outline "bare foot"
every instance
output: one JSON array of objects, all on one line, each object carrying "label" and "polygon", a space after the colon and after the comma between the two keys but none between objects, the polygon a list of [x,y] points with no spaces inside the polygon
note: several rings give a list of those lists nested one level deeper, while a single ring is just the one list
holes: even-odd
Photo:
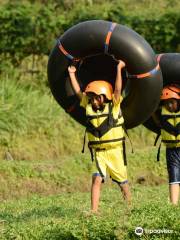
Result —
[{"label": "bare foot", "polygon": [[99,216],[100,214],[100,212],[99,211],[91,210],[89,211],[84,211],[83,213],[86,217],[95,216]]}]

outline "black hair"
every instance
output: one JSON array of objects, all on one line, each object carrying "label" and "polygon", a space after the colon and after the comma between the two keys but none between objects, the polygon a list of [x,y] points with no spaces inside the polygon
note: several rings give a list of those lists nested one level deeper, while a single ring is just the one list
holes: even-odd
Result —
[{"label": "black hair", "polygon": [[91,98],[93,96],[98,96],[102,95],[104,99],[104,103],[107,103],[111,101],[112,100],[107,99],[106,95],[104,94],[100,94],[98,95],[93,92],[87,92],[87,94],[86,92],[87,96]]},{"label": "black hair", "polygon": [[177,112],[180,111],[180,99],[173,98],[169,98],[169,99],[163,100],[161,100],[159,105],[161,108],[164,104],[165,106],[165,102],[168,101],[166,100],[173,99],[177,101]]}]

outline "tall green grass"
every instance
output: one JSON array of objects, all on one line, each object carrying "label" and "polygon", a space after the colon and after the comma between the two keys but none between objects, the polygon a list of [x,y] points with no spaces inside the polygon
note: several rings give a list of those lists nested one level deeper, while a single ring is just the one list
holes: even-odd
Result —
[{"label": "tall green grass", "polygon": [[[15,69],[10,64],[5,66],[5,72],[1,73],[0,80],[0,129],[1,133],[0,138],[0,143],[1,147],[0,154],[2,160],[8,151],[15,159],[45,159],[58,158],[59,156],[80,151],[82,147],[84,128],[78,123],[73,120],[55,101],[49,89],[45,86],[38,85],[39,79],[28,75],[24,81],[21,70],[26,68],[22,66],[22,69]],[[142,127],[139,127],[130,131],[130,136],[133,140],[134,147],[137,148],[141,142],[141,147],[153,144],[154,135],[149,131]],[[31,87],[31,80],[35,81],[34,82]]]},{"label": "tall green grass", "polygon": [[[29,146],[36,147],[36,150],[41,152],[44,151],[44,157],[46,156],[47,152],[54,148],[56,148],[56,153],[64,154],[72,151],[80,145],[81,132],[82,128],[66,114],[64,112],[55,101],[49,91],[44,92],[39,89],[37,89],[26,87],[20,83],[9,79],[2,80],[0,82],[0,99],[1,103],[0,112],[0,129],[1,133],[0,138],[0,143],[2,147],[6,147],[14,151],[18,148],[26,148],[27,152]],[[76,136],[76,140],[72,142],[72,136]],[[38,143],[33,146],[33,141]],[[36,156],[38,157],[38,151]],[[35,159],[35,156],[31,157]]]},{"label": "tall green grass", "polygon": [[[140,239],[178,239],[179,227],[178,209],[169,205],[168,198],[167,172],[166,170],[164,148],[162,148],[161,162],[156,163],[156,149],[152,147],[155,136],[142,126],[130,130],[129,134],[133,143],[135,153],[131,154],[131,146],[127,139],[128,174],[133,197],[132,209],[127,209],[117,187],[108,180],[102,191],[100,208],[101,212],[100,216],[88,216],[83,212],[89,210],[90,200],[90,187],[92,166],[88,149],[85,155],[80,155],[84,130],[80,125],[69,117],[58,105],[53,98],[47,87],[46,72],[47,59],[36,59],[34,66],[30,56],[16,69],[6,62],[1,62],[0,73],[0,192],[0,239],[55,239],[138,239],[134,232],[137,225],[147,229],[169,229],[174,231],[172,235],[144,233]],[[180,6],[178,1],[172,2],[159,0],[157,5],[150,1],[136,1],[122,0],[122,6],[131,14],[137,13],[147,15],[144,6],[150,7],[152,14],[157,14],[171,4],[173,8]],[[9,153],[12,158],[8,158]]]}]

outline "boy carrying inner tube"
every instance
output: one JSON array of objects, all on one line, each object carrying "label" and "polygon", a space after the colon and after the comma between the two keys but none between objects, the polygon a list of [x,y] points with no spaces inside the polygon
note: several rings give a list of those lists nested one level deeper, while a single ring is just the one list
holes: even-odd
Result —
[{"label": "boy carrying inner tube", "polygon": [[121,94],[122,86],[122,80],[121,71],[125,64],[124,62],[120,60],[117,65],[117,71],[114,92],[110,83],[100,80],[90,82],[86,87],[85,92],[81,91],[80,87],[75,74],[76,70],[75,66],[69,66],[68,69],[73,89],[80,100],[80,104],[86,111],[87,122],[86,129],[88,136],[88,146],[90,150],[92,158],[96,165],[96,169],[92,176],[91,197],[91,210],[94,214],[98,211],[101,183],[105,181],[106,173],[108,172],[113,181],[118,184],[127,203],[130,203],[131,197],[127,178],[127,174],[125,154],[125,140],[123,126],[124,120],[120,109],[120,105],[122,100]]},{"label": "boy carrying inner tube", "polygon": [[179,197],[180,179],[180,88],[175,85],[170,85],[165,87],[164,87],[162,92],[161,99],[161,106],[162,106],[160,119],[154,118],[156,123],[161,129],[161,138],[166,147],[166,155],[167,167],[169,179],[169,188],[170,200],[172,204],[177,205]]}]

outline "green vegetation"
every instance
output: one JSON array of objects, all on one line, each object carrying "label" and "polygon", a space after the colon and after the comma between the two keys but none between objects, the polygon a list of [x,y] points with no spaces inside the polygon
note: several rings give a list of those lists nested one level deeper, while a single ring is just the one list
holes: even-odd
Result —
[{"label": "green vegetation", "polygon": [[0,55],[10,59],[13,64],[17,65],[26,57],[32,54],[37,55],[48,55],[56,39],[66,30],[75,24],[84,21],[92,19],[102,19],[116,22],[129,26],[143,36],[151,44],[155,51],[159,52],[174,51],[179,51],[180,25],[180,17],[179,13],[180,9],[180,2],[177,0],[172,1],[168,0],[158,0],[155,5],[152,0],[145,1],[119,0],[108,1],[100,0],[93,1],[83,0],[76,1],[71,0],[67,1],[59,1],[54,0],[48,1],[23,1],[6,1],[0,8],[0,19],[1,27],[0,34],[1,38],[0,45]]},{"label": "green vegetation", "polygon": [[[0,57],[1,61],[0,68],[0,94],[1,105],[0,126],[1,132],[0,143],[1,145],[0,156],[2,160],[8,151],[16,159],[33,159],[35,158],[42,159],[48,155],[48,159],[75,152],[80,149],[82,144],[83,128],[73,120],[59,108],[53,99],[49,90],[46,76],[47,68],[48,55],[57,37],[70,27],[79,22],[90,19],[102,19],[109,20],[128,25],[145,37],[157,52],[172,51],[178,51],[179,47],[179,13],[180,5],[179,1],[164,1],[158,0],[154,5],[152,1],[131,1],[127,0],[117,1],[86,1],[88,0],[74,1],[69,0],[63,1],[30,1],[24,0],[22,1],[1,1],[0,12],[0,17],[1,27],[0,34],[1,38],[0,45]],[[152,144],[152,134],[141,128],[132,130],[133,139],[136,139],[135,143],[138,147],[139,142],[145,142],[145,144]],[[72,144],[70,136],[76,136],[76,140]]]},{"label": "green vegetation", "polygon": [[[45,69],[47,62],[47,58],[43,56],[41,62],[35,61],[34,66],[32,60],[32,55],[24,60],[18,68],[16,68],[9,62],[7,60],[3,62],[1,67],[4,70],[1,74],[0,89],[0,100],[1,104],[0,113],[0,127],[1,131],[0,142],[0,159],[7,159],[9,152],[13,159],[19,160],[50,159],[58,159],[63,155],[67,155],[81,151],[83,141],[84,127],[81,126],[70,117],[55,101],[47,86]],[[154,135],[144,128],[143,127],[139,127],[130,131],[130,135],[133,140],[133,144],[137,147],[140,142],[144,144],[143,146],[152,145],[153,143]],[[39,58],[35,55],[35,60]]]},{"label": "green vegetation", "polygon": [[102,19],[116,22],[127,25],[144,36],[156,52],[179,51],[180,27],[180,1],[160,0],[155,1],[149,0],[112,0],[24,0],[20,1],[0,0],[0,61],[0,167],[0,239],[95,239],[138,239],[134,232],[135,228],[140,226],[147,230],[162,229],[174,230],[173,234],[144,233],[140,239],[178,239],[179,226],[178,221],[178,215],[179,207],[173,208],[168,202],[168,190],[164,148],[162,148],[161,161],[156,163],[156,148],[152,147],[155,136],[142,126],[136,128],[129,131],[135,153],[131,155],[131,146],[127,139],[128,168],[133,197],[132,209],[127,209],[116,187],[108,180],[103,189],[99,216],[86,216],[90,203],[91,160],[87,149],[84,155],[79,154],[82,147],[84,128],[76,122],[55,102],[49,89],[46,77],[48,56],[57,38],[66,30],[78,22],[93,19]]},{"label": "green vegetation", "polygon": [[[11,149],[13,157],[17,159],[27,159],[28,157],[31,146],[34,147],[37,153],[30,158],[39,157],[42,153],[44,158],[47,156],[47,151],[43,153],[45,145],[48,151],[51,147],[53,152],[57,148],[54,154],[65,154],[65,152],[73,152],[73,150],[77,149],[78,144],[81,140],[82,134],[76,137],[77,140],[72,147],[71,142],[71,136],[76,130],[80,132],[81,127],[67,116],[59,106],[55,102],[50,94],[45,94],[38,89],[28,88],[19,83],[8,80],[0,81],[1,102],[0,115],[1,115],[0,119],[1,137],[0,143],[3,148]],[[17,153],[17,148],[20,153]],[[67,141],[64,141],[65,137]]]},{"label": "green vegetation", "polygon": [[[39,160],[35,159],[30,161],[29,159],[15,160],[8,159],[4,160],[1,160],[0,171],[0,200],[7,199],[31,196],[31,194],[38,194],[42,195],[59,193],[66,191],[72,192],[79,191],[85,191],[89,190],[90,181],[92,170],[92,165],[89,152],[86,149],[86,154],[80,154],[78,153],[72,156],[58,156],[58,158],[52,159],[50,160],[48,155],[46,160]],[[140,150],[136,149],[134,154],[127,152],[128,156],[128,165],[129,179],[132,184],[140,184],[150,186],[155,186],[166,182],[167,176],[164,158],[164,149],[162,148],[161,160],[158,164],[156,161],[156,148],[147,148],[147,147]]]},{"label": "green vegetation", "polygon": [[[172,239],[176,240],[179,232],[178,214],[179,208],[171,206],[168,201],[168,193],[167,176],[164,159],[164,150],[163,148],[160,163],[155,162],[156,154],[155,149],[146,147],[142,150],[137,150],[134,154],[128,153],[128,163],[129,177],[133,198],[131,209],[128,209],[123,200],[117,185],[113,183],[108,178],[104,185],[102,191],[100,206],[100,215],[95,215],[89,216],[90,200],[90,186],[91,166],[90,155],[76,155],[72,157],[62,157],[58,160],[38,161],[6,161],[8,160],[1,161],[0,170],[0,196],[1,200],[0,209],[0,239],[82,239],[138,239],[134,232],[136,227],[142,227],[146,231],[140,239]],[[148,233],[149,230],[170,230],[174,232],[167,234]]]},{"label": "green vegetation", "polygon": [[58,239],[95,239],[103,239],[108,240],[117,239],[121,240],[138,239],[134,232],[136,227],[142,227],[145,231],[162,229],[173,231],[172,233],[160,234],[156,233],[144,233],[140,239],[165,239],[174,240],[178,239],[179,228],[178,217],[179,208],[175,208],[169,204],[166,195],[166,186],[150,187],[137,187],[132,188],[134,199],[131,210],[127,208],[120,197],[118,189],[111,189],[107,188],[103,190],[101,201],[101,212],[99,216],[87,216],[87,211],[89,208],[89,194],[85,193],[63,193],[58,195],[46,197],[39,197],[35,196],[30,198],[18,201],[13,201],[0,204],[0,218],[1,216],[0,229],[1,239],[35,239],[39,240],[44,239]]}]

